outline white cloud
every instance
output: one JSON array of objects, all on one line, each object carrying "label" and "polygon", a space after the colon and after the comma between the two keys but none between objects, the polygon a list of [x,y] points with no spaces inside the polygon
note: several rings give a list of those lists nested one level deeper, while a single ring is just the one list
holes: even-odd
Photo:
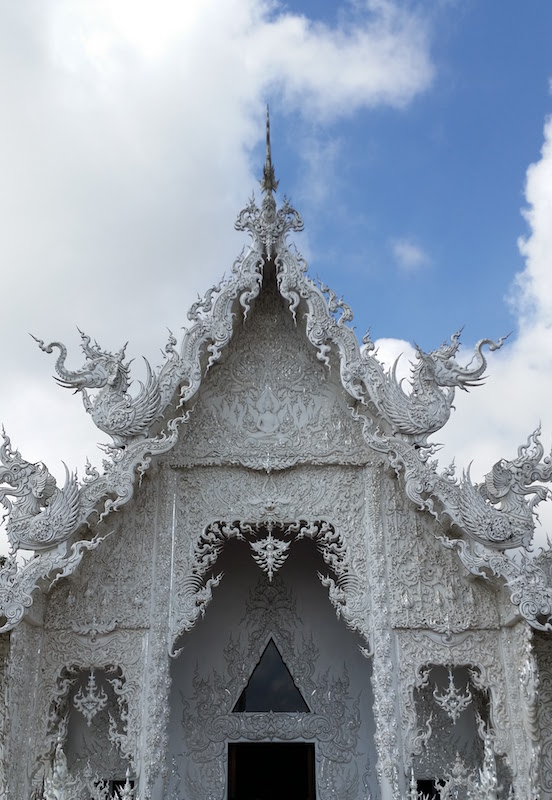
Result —
[{"label": "white cloud", "polygon": [[410,239],[397,239],[392,242],[392,251],[395,259],[400,269],[406,273],[415,273],[426,267],[430,264],[430,259],[428,255],[420,246]]},{"label": "white cloud", "polygon": [[[396,376],[399,381],[404,379],[408,384],[411,373],[411,365],[415,362],[416,354],[416,350],[412,344],[404,340],[388,338],[382,338],[375,341],[375,355],[388,371],[396,364]],[[408,385],[404,385],[405,391],[409,391]]]},{"label": "white cloud", "polygon": [[[57,477],[63,479],[62,460],[81,469],[86,453],[100,460],[94,443],[105,438],[95,429],[77,399],[48,380],[54,366],[26,334],[64,341],[70,346],[69,366],[79,366],[77,324],[111,351],[129,339],[129,356],[144,354],[156,365],[169,325],[177,334],[195,297],[228,270],[241,244],[232,227],[235,216],[256,183],[250,163],[250,151],[263,135],[263,108],[268,94],[284,97],[289,111],[309,115],[315,123],[351,114],[360,107],[383,105],[402,106],[429,86],[433,73],[424,24],[404,6],[389,2],[367,2],[351,19],[344,13],[335,27],[314,22],[267,0],[126,0],[33,0],[4,6],[0,31],[0,168],[1,262],[3,277],[1,420],[24,457],[44,460]],[[143,378],[138,359],[135,374]]]},{"label": "white cloud", "polygon": [[[489,377],[485,386],[474,390],[469,394],[457,393],[457,410],[439,438],[447,444],[441,463],[455,456],[458,464],[465,467],[473,459],[473,475],[479,479],[499,458],[515,458],[518,446],[525,442],[529,434],[542,422],[542,441],[546,451],[552,445],[552,225],[552,119],[548,119],[544,131],[544,143],[539,161],[528,168],[525,194],[528,206],[524,213],[530,229],[529,236],[518,243],[526,262],[525,269],[518,277],[511,294],[511,301],[518,312],[519,332],[516,338],[506,343],[501,350],[489,356]],[[540,506],[543,529],[552,533],[552,501]]]}]

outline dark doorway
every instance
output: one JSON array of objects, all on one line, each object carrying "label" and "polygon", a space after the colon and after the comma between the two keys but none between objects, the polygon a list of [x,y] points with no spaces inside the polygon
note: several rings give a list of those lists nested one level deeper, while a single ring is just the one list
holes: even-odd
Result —
[{"label": "dark doorway", "polygon": [[228,745],[228,800],[301,800],[315,800],[315,759],[314,744],[302,743],[240,743]]},{"label": "dark doorway", "polygon": [[440,794],[437,782],[433,779],[418,779],[416,783],[417,783],[417,791],[430,800],[439,800]]}]

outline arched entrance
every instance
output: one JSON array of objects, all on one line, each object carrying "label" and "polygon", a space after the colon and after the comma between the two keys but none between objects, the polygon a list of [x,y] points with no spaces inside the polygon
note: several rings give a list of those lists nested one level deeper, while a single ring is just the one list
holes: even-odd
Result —
[{"label": "arched entrance", "polygon": [[262,800],[285,796],[292,800],[322,800],[335,796],[349,800],[367,796],[378,797],[376,782],[371,662],[359,650],[366,643],[339,621],[317,574],[328,570],[313,540],[294,541],[293,552],[271,579],[249,555],[242,541],[228,540],[217,561],[217,572],[225,572],[202,621],[179,641],[180,654],[172,661],[166,798],[178,797]]}]

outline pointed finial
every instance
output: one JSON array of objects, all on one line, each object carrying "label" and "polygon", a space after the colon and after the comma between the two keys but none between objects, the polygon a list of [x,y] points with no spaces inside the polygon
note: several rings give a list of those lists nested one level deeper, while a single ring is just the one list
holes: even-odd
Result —
[{"label": "pointed finial", "polygon": [[277,189],[279,181],[275,179],[274,169],[272,164],[271,155],[270,130],[269,108],[267,103],[266,134],[266,158],[263,170],[263,177],[260,183],[263,192],[272,192]]}]

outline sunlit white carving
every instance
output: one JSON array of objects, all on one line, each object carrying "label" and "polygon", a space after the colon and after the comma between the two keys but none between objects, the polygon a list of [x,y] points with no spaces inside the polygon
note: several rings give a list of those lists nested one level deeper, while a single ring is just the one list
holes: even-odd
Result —
[{"label": "sunlit white carving", "polygon": [[475,782],[470,795],[475,800],[498,800],[499,796],[499,787],[497,775],[495,755],[493,748],[492,737],[489,730],[483,727],[482,731],[482,735],[484,742],[484,759],[482,768],[479,771],[479,780]]},{"label": "sunlit white carving", "polygon": [[6,529],[12,548],[22,548],[39,550],[51,548],[63,541],[71,534],[79,517],[80,506],[79,489],[76,477],[66,470],[66,480],[63,489],[57,487],[56,481],[42,462],[31,463],[22,458],[18,450],[12,450],[10,438],[2,431],[4,441],[0,448],[0,482],[4,484],[0,489],[0,501],[8,511],[8,521]]},{"label": "sunlit white carving", "polygon": [[67,760],[63,748],[63,739],[58,735],[53,759],[50,768],[47,773],[44,783],[43,796],[44,800],[68,800],[73,797],[77,796],[82,787],[80,785],[77,779],[70,775],[67,765]]},{"label": "sunlit white carving", "polygon": [[[547,635],[552,631],[552,550],[532,554],[537,504],[548,498],[552,464],[535,431],[517,453],[494,464],[480,484],[434,462],[431,438],[449,420],[455,392],[480,384],[488,357],[503,341],[479,340],[468,366],[461,356],[458,333],[429,353],[418,348],[408,381],[381,365],[369,333],[360,345],[351,326],[352,309],[327,286],[306,276],[306,263],[286,239],[304,225],[289,201],[276,205],[276,182],[268,148],[260,204],[252,200],[238,216],[237,229],[248,233],[252,241],[223,280],[192,305],[180,344],[170,333],[159,369],[146,364],[144,382],[133,388],[125,348],[111,353],[81,333],[82,367],[71,371],[64,344],[38,342],[42,350],[55,353],[58,382],[79,392],[94,423],[110,438],[101,470],[86,465],[79,478],[71,471],[59,486],[46,464],[24,460],[5,433],[0,450],[0,496],[12,551],[0,570],[0,633],[18,629],[0,640],[0,761],[8,777],[0,780],[0,799],[23,800],[39,796],[42,781],[54,800],[72,800],[79,795],[59,785],[62,776],[71,781],[57,737],[74,698],[92,728],[102,720],[106,748],[118,748],[138,776],[140,800],[160,796],[167,739],[169,669],[167,649],[174,655],[181,636],[199,623],[223,577],[216,560],[230,539],[252,553],[263,572],[264,598],[272,598],[278,571],[301,539],[312,539],[325,564],[319,576],[338,615],[359,635],[372,677],[376,763],[368,765],[384,797],[402,798],[413,791],[410,763],[416,769],[452,720],[454,731],[479,703],[486,708],[485,762],[481,737],[470,760],[448,740],[439,754],[440,791],[509,792],[514,785],[518,800],[534,800],[540,790],[552,793],[552,737],[548,729],[552,695],[552,655]],[[319,796],[356,800],[362,789],[347,772],[346,759],[354,751],[358,717],[351,705],[337,726],[331,703],[348,701],[347,686],[330,677],[310,689],[317,694],[310,718],[271,718],[235,721],[227,707],[215,718],[215,701],[226,702],[228,687],[209,677],[193,689],[214,702],[202,709],[206,726],[191,716],[186,722],[196,756],[204,745],[218,749],[217,761],[200,778],[215,798],[224,795],[223,736],[314,738],[327,731],[327,780]],[[434,693],[428,678],[435,665],[450,677],[448,688]],[[463,667],[471,676],[463,693],[452,679]],[[243,655],[236,637],[229,662],[238,670]],[[196,800],[203,796],[196,786],[184,790]],[[59,751],[54,770],[48,775],[52,751]],[[96,714],[104,692],[111,702]],[[80,675],[89,673],[88,683],[78,691]],[[28,612],[30,625],[18,625]]]},{"label": "sunlit white carving", "polygon": [[[82,393],[84,407],[91,416],[98,428],[113,437],[115,444],[119,446],[124,445],[128,439],[140,435],[145,435],[159,414],[161,403],[161,394],[157,379],[146,360],[146,383],[141,385],[138,395],[133,398],[128,392],[130,381],[129,363],[124,363],[126,344],[117,354],[102,350],[96,342],[92,345],[90,337],[81,332],[81,348],[86,359],[82,369],[75,371],[66,370],[65,363],[67,351],[63,343],[55,342],[45,345],[42,340],[36,339],[40,349],[47,353],[52,353],[55,347],[60,353],[55,364],[55,369],[58,375],[58,383],[62,386]],[[100,389],[99,394],[92,400],[86,389]]]},{"label": "sunlit white carving", "polygon": [[284,563],[289,553],[290,543],[273,537],[270,531],[265,538],[257,541],[251,542],[250,545],[253,551],[253,557],[256,562],[267,575],[270,581],[272,581],[273,576],[280,568]]},{"label": "sunlit white carving", "polygon": [[103,687],[97,687],[94,669],[90,669],[86,687],[81,686],[73,699],[74,706],[85,718],[88,726],[90,726],[95,716],[106,706],[108,699]]},{"label": "sunlit white carving", "polygon": [[471,704],[472,696],[468,684],[463,694],[455,685],[452,667],[448,668],[448,686],[446,690],[439,694],[437,686],[433,692],[433,696],[439,707],[443,709],[454,723],[466,708]]}]

